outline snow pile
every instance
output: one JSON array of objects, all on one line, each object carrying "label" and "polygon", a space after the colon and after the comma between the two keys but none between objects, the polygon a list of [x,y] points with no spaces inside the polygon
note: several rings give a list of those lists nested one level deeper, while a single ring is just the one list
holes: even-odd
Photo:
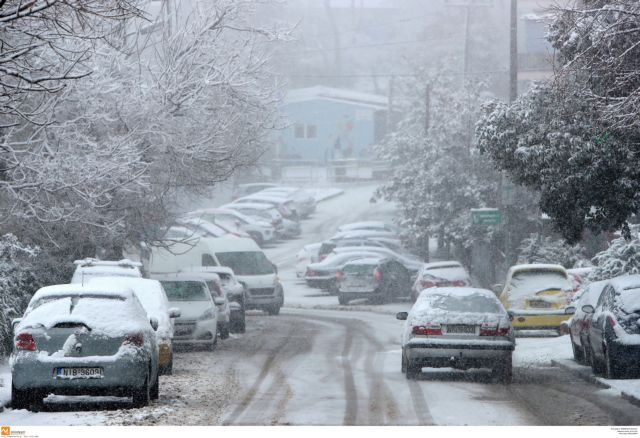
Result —
[{"label": "snow pile", "polygon": [[597,254],[592,260],[597,265],[589,277],[591,281],[600,280],[606,280],[623,275],[632,274],[640,274],[640,241],[636,235],[633,240],[627,240],[623,238],[615,239],[607,249]]}]

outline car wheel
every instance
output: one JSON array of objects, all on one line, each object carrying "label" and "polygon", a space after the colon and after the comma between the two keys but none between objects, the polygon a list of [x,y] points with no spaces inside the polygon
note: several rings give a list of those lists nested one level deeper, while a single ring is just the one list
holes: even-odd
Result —
[{"label": "car wheel", "polygon": [[266,310],[269,315],[274,316],[278,315],[280,312],[280,308],[282,307],[278,304],[279,305],[273,305],[268,307]]},{"label": "car wheel", "polygon": [[26,409],[34,411],[42,410],[41,409],[43,402],[43,396],[40,391],[32,390],[20,390],[15,388],[12,383],[11,392],[11,409]]},{"label": "car wheel", "polygon": [[218,340],[217,331],[212,336],[212,338],[211,342],[207,345],[206,349],[209,351],[213,352],[216,349]]},{"label": "car wheel", "polygon": [[600,374],[603,372],[603,368],[598,359],[595,355],[595,353],[591,347],[590,350],[590,360],[592,371],[596,374]]},{"label": "car wheel", "polygon": [[407,368],[406,359],[404,353],[402,353],[401,356],[401,371],[402,373],[406,373]]},{"label": "car wheel", "polygon": [[149,383],[149,372],[145,378],[143,387],[134,389],[132,396],[132,403],[134,407],[139,408],[145,407],[149,404],[151,396],[151,389]]},{"label": "car wheel", "polygon": [[616,358],[615,352],[611,346],[607,346],[604,352],[605,358],[605,372],[606,378],[611,379],[617,379],[621,378],[622,374],[622,368]]},{"label": "car wheel", "polygon": [[407,380],[416,380],[421,372],[422,369],[421,366],[410,363],[406,363],[406,372],[405,372]]},{"label": "car wheel", "polygon": [[226,324],[221,328],[220,333],[220,339],[224,340],[229,338],[230,334],[229,324]]},{"label": "car wheel", "polygon": [[237,317],[232,319],[231,322],[231,331],[235,333],[245,333],[246,327],[245,313],[246,312],[242,311],[237,315]]},{"label": "car wheel", "polygon": [[584,351],[579,347],[571,340],[572,349],[574,360],[579,363],[583,363],[584,361]]},{"label": "car wheel", "polygon": [[154,384],[150,389],[150,399],[155,400],[157,400],[159,397],[159,376],[157,376]]},{"label": "car wheel", "polygon": [[512,384],[513,374],[512,359],[512,355],[509,355],[507,359],[493,370],[500,383],[505,384]]},{"label": "car wheel", "polygon": [[345,295],[341,294],[338,295],[338,300],[340,305],[347,305],[349,304],[349,300]]}]

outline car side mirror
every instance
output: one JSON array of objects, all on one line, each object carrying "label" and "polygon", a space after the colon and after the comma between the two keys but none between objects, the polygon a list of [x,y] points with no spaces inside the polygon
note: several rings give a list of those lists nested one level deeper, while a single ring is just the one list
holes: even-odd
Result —
[{"label": "car side mirror", "polygon": [[172,318],[179,318],[181,315],[181,310],[178,308],[173,308],[169,309],[169,317]]},{"label": "car side mirror", "polygon": [[157,318],[155,317],[151,317],[149,321],[150,321],[150,324],[154,331],[157,331],[159,326],[159,323]]},{"label": "car side mirror", "polygon": [[500,295],[503,289],[503,285],[501,284],[496,284],[492,286],[492,290],[496,295]]},{"label": "car side mirror", "polygon": [[515,314],[513,311],[509,310],[510,311],[507,311],[508,316],[510,321],[513,321],[514,320]]},{"label": "car side mirror", "polygon": [[576,307],[574,306],[568,306],[567,308],[566,306],[564,313],[568,315],[572,315],[575,314],[576,310]]},{"label": "car side mirror", "polygon": [[582,307],[582,311],[587,314],[592,314],[595,312],[595,308],[591,305],[585,305]]},{"label": "car side mirror", "polygon": [[408,312],[398,312],[396,315],[396,319],[401,320],[407,320],[408,316]]},{"label": "car side mirror", "polygon": [[14,320],[13,318],[11,325],[12,323],[12,330],[15,331],[15,329],[22,320],[22,318],[15,318]]},{"label": "car side mirror", "polygon": [[220,306],[225,304],[225,299],[221,297],[214,297],[213,300],[215,305]]}]

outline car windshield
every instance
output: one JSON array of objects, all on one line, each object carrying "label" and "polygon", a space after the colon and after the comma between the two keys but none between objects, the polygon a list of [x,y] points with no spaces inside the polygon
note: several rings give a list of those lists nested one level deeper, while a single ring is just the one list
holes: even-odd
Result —
[{"label": "car windshield", "polygon": [[222,266],[230,267],[236,275],[265,275],[275,273],[274,267],[271,262],[267,259],[263,252],[259,251],[245,251],[241,252],[220,252],[216,253],[216,256]]},{"label": "car windshield", "polygon": [[210,299],[205,288],[203,283],[196,281],[161,281],[169,301],[209,301]]},{"label": "car windshield", "polygon": [[459,265],[449,265],[445,266],[439,266],[426,269],[422,275],[426,277],[431,276],[448,280],[461,279],[466,279],[468,276],[464,268]]},{"label": "car windshield", "polygon": [[497,299],[479,294],[474,294],[461,296],[448,294],[428,293],[422,296],[422,300],[428,302],[428,307],[456,313],[502,313],[502,308]]}]

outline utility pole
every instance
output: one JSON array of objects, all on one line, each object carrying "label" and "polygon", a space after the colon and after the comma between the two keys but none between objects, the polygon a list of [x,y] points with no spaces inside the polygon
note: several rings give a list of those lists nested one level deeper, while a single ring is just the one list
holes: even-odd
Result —
[{"label": "utility pole", "polygon": [[511,0],[510,13],[510,55],[509,53],[510,65],[509,69],[510,77],[510,84],[509,101],[513,102],[517,99],[518,91],[518,37],[517,26],[518,22],[517,11],[517,0]]}]

